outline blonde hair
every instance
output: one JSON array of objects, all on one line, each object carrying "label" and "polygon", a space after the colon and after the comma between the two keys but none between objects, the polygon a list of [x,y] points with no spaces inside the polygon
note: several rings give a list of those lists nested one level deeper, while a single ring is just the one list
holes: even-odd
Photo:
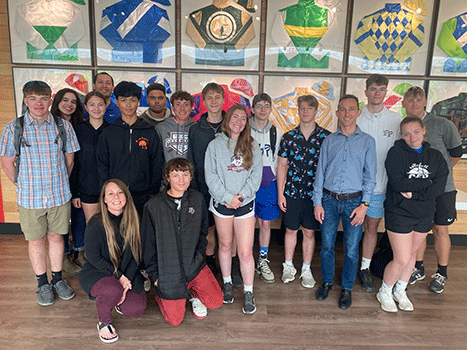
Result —
[{"label": "blonde hair", "polygon": [[[120,266],[123,250],[128,246],[130,246],[133,256],[138,263],[141,262],[142,254],[139,217],[133,202],[131,194],[124,182],[118,179],[111,179],[106,181],[102,187],[99,197],[100,211],[100,216],[104,227],[110,258],[116,272]],[[116,233],[116,229],[117,229],[110,219],[108,210],[105,201],[105,192],[106,188],[109,183],[115,183],[124,194],[127,202],[123,208],[122,219],[118,230],[120,234],[124,239],[123,249],[121,250],[117,244]]]},{"label": "blonde hair", "polygon": [[251,129],[249,121],[249,116],[247,107],[243,105],[236,104],[229,108],[224,118],[222,125],[222,131],[229,139],[226,145],[230,148],[231,131],[229,127],[229,123],[231,118],[233,114],[236,110],[240,110],[244,111],[246,116],[247,120],[244,130],[240,133],[234,151],[234,155],[238,154],[242,155],[243,159],[243,166],[245,170],[249,170],[253,164],[253,143],[254,139],[251,136]]}]

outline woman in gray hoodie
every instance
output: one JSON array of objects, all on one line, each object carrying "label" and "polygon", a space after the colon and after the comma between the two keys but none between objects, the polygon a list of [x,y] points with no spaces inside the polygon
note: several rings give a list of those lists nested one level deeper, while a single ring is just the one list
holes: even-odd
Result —
[{"label": "woman in gray hoodie", "polygon": [[234,105],[229,110],[224,118],[222,126],[222,132],[217,134],[215,139],[208,145],[205,161],[205,177],[211,197],[210,210],[214,214],[219,241],[219,260],[224,282],[224,303],[229,304],[233,302],[233,287],[231,277],[231,257],[232,241],[234,233],[237,241],[237,248],[241,271],[244,282],[244,299],[243,312],[250,315],[256,311],[255,301],[253,296],[254,264],[252,249],[254,238],[255,217],[254,212],[254,201],[256,192],[259,188],[262,177],[262,160],[261,153],[258,143],[252,138],[247,108],[242,105]]}]

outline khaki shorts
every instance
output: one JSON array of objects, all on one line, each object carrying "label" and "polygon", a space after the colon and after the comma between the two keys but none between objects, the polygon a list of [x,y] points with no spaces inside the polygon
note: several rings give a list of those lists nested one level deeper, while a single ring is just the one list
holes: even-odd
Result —
[{"label": "khaki shorts", "polygon": [[18,209],[20,220],[20,227],[27,241],[31,241],[40,239],[45,236],[47,232],[63,235],[67,234],[69,232],[71,201],[68,201],[67,203],[60,206],[44,209],[28,209],[18,205]]}]

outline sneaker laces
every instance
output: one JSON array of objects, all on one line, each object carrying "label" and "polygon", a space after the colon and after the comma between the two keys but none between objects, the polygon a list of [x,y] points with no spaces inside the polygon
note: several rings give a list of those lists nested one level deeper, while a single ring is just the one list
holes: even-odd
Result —
[{"label": "sneaker laces", "polygon": [[435,272],[435,274],[431,276],[436,282],[442,285],[444,284],[447,278],[442,275],[441,274],[437,272],[436,274]]},{"label": "sneaker laces", "polygon": [[264,273],[268,274],[272,272],[268,264],[270,261],[266,258],[261,258],[259,262],[259,267],[262,273]]},{"label": "sneaker laces", "polygon": [[305,269],[302,269],[302,271],[300,277],[301,278],[306,277],[313,278],[311,271],[311,269],[309,268]]}]

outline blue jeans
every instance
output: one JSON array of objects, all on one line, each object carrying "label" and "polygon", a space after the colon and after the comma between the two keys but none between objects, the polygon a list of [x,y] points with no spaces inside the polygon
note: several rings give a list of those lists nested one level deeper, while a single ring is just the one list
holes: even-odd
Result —
[{"label": "blue jeans", "polygon": [[[73,242],[73,249],[76,251],[80,251],[84,250],[84,238],[86,223],[84,212],[81,208],[76,208],[71,204],[71,231]],[[64,235],[65,252],[64,250],[65,255],[69,253],[70,249],[68,241],[69,239],[69,234]]]},{"label": "blue jeans", "polygon": [[335,242],[340,218],[342,220],[344,235],[344,263],[341,281],[341,288],[351,290],[355,281],[359,257],[359,245],[362,235],[362,225],[356,226],[351,225],[350,213],[361,204],[362,197],[346,200],[338,200],[328,194],[323,194],[322,204],[325,213],[323,222],[321,226],[322,240],[321,253],[320,251],[321,261],[321,272],[323,281],[331,285],[333,284],[335,269]]}]

